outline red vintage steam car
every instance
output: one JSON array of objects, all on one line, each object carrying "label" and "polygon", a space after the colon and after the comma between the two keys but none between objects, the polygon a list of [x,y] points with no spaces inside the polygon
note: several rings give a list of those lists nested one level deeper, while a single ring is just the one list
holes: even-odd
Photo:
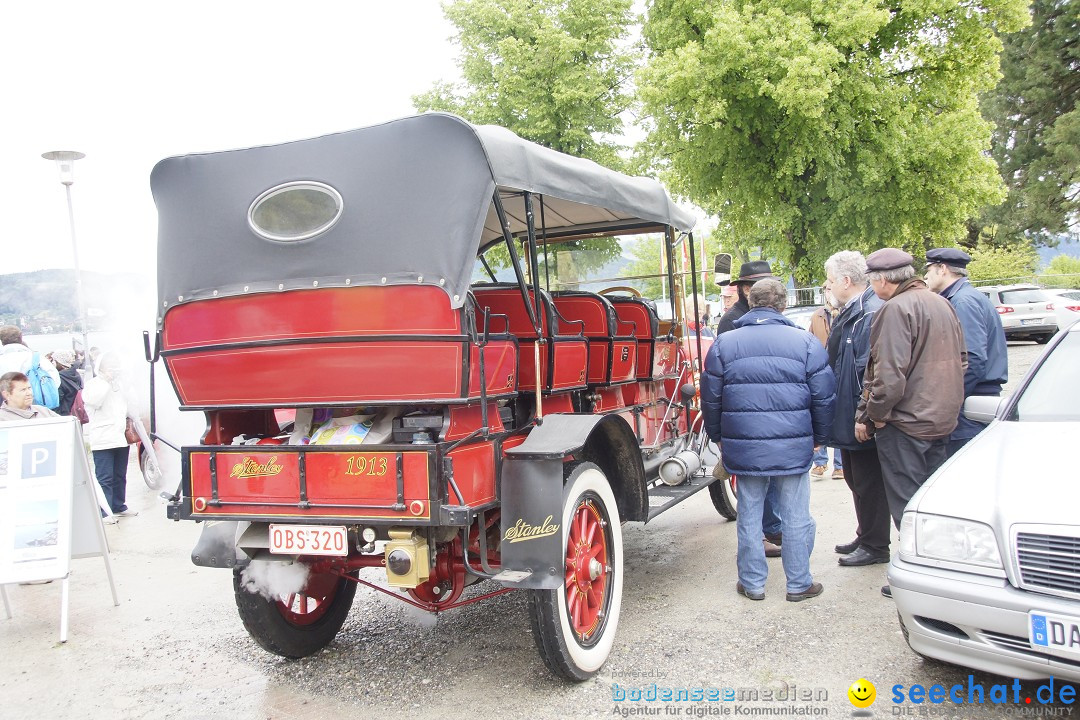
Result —
[{"label": "red vintage steam car", "polygon": [[[527,590],[535,638],[546,665],[560,676],[581,681],[596,673],[610,653],[619,619],[623,578],[622,522],[648,520],[711,484],[709,451],[694,407],[693,361],[707,346],[685,334],[681,298],[697,296],[692,220],[653,180],[629,177],[524,141],[503,128],[471,125],[452,115],[426,114],[373,127],[286,144],[165,159],[152,172],[152,187],[159,214],[159,309],[155,348],[185,409],[205,412],[207,428],[200,445],[182,448],[182,484],[167,509],[172,519],[203,521],[205,530],[191,557],[196,564],[233,569],[237,607],[248,632],[266,650],[288,657],[305,657],[330,643],[347,617],[358,583],[370,586],[437,613],[514,589]],[[303,570],[301,584],[286,593],[261,587],[253,568],[289,563]],[[714,503],[723,514],[735,516],[731,483],[713,486]],[[676,322],[659,322],[656,302],[669,303]],[[362,568],[385,569],[385,582],[359,576]]]}]

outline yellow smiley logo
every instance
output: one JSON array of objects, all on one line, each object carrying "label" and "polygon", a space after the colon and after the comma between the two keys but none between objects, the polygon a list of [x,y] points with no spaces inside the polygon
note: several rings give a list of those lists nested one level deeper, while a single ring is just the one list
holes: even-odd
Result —
[{"label": "yellow smiley logo", "polygon": [[857,708],[866,708],[873,704],[876,698],[876,689],[874,685],[865,679],[860,678],[848,688],[848,697],[853,706]]}]

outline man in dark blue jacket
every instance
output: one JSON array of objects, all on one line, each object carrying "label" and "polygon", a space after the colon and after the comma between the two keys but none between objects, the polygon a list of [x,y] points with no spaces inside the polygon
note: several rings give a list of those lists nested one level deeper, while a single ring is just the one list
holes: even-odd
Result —
[{"label": "man in dark blue jacket", "polygon": [[836,552],[843,556],[837,560],[841,566],[859,566],[889,562],[891,520],[880,463],[873,438],[861,444],[854,436],[855,415],[862,390],[862,378],[870,353],[870,330],[875,313],[884,303],[868,285],[866,262],[862,254],[850,250],[833,254],[824,264],[827,278],[825,287],[830,290],[843,309],[834,321],[827,343],[829,361],[837,380],[836,410],[831,430],[831,443],[841,454],[845,479],[852,493],[857,521],[856,538],[852,542],[835,546]]},{"label": "man in dark blue jacket", "polygon": [[735,330],[719,336],[708,353],[701,379],[701,395],[706,433],[720,446],[725,470],[738,477],[738,573],[737,592],[753,600],[762,600],[768,571],[762,544],[762,506],[770,481],[777,485],[784,537],[782,559],[786,577],[787,600],[795,602],[821,595],[823,584],[813,581],[808,562],[814,545],[816,524],[810,514],[808,473],[815,447],[828,441],[835,403],[835,380],[825,351],[818,340],[782,315],[788,294],[781,283],[773,278],[757,281],[747,297],[750,310],[736,322]]},{"label": "man in dark blue jacket", "polygon": [[[954,309],[963,331],[968,364],[964,376],[964,398],[976,395],[999,396],[1008,378],[1007,344],[1000,318],[989,298],[973,287],[967,279],[967,266],[971,259],[970,255],[956,248],[938,248],[927,251],[926,258],[925,280],[929,288],[948,300]],[[984,424],[966,418],[961,410],[956,428],[950,435],[947,448],[947,456],[951,456],[984,428]]]},{"label": "man in dark blue jacket", "polygon": [[[758,260],[742,263],[737,277],[731,281],[731,287],[735,288],[737,299],[722,315],[716,331],[717,336],[735,329],[737,321],[751,309],[748,303],[748,294],[754,283],[764,279],[776,279],[772,273],[770,265],[765,261]],[[763,506],[763,543],[766,557],[778,557],[782,555],[782,520],[779,514],[777,488],[771,486],[766,494]],[[719,464],[714,471],[721,469]]]}]

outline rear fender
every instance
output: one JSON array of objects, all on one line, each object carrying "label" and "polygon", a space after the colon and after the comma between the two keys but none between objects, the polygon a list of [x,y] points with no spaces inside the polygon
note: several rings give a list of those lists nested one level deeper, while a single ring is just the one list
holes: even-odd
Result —
[{"label": "rear fender", "polygon": [[563,507],[563,465],[568,458],[596,463],[605,474],[616,498],[622,520],[645,520],[649,512],[644,468],[638,443],[631,428],[622,417],[611,415],[567,415],[555,414],[544,417],[542,424],[532,430],[524,443],[507,450],[501,482],[501,569],[530,573],[528,578],[513,585],[538,589],[552,589],[562,586],[565,552],[559,525]]},{"label": "rear fender", "polygon": [[246,531],[250,523],[234,521],[206,521],[203,525],[202,532],[191,554],[192,564],[205,567],[231,568],[247,564],[249,557],[239,549],[237,538]]}]

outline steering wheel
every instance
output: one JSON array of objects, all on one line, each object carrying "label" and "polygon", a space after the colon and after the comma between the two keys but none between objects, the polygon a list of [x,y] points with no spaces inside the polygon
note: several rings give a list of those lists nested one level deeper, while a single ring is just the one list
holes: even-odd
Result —
[{"label": "steering wheel", "polygon": [[640,291],[630,286],[615,286],[598,291],[598,294],[603,295],[622,293],[626,293],[636,298],[641,298],[642,296]]}]

